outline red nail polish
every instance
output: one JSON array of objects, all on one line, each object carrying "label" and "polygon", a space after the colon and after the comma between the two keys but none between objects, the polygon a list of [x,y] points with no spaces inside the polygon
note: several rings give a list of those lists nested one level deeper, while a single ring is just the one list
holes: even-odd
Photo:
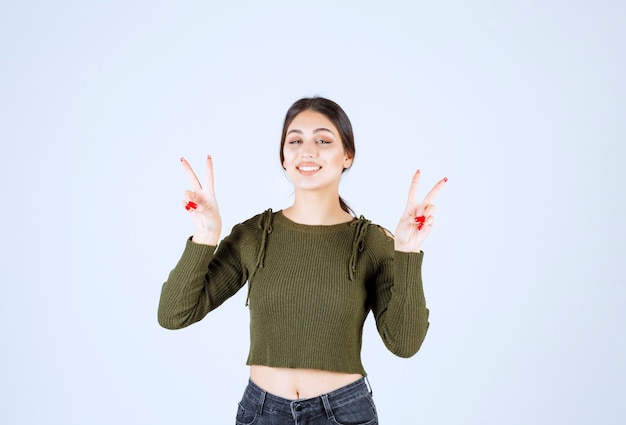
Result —
[{"label": "red nail polish", "polygon": [[193,202],[189,201],[187,205],[191,208],[195,209],[197,208],[197,204]]},{"label": "red nail polish", "polygon": [[449,181],[448,180],[447,176],[446,178],[445,176],[443,180],[445,181],[443,182],[445,182]]},{"label": "red nail polish", "polygon": [[180,160],[182,163],[184,161],[184,157],[181,157]]},{"label": "red nail polish", "polygon": [[418,225],[418,230],[422,230],[422,229],[424,225],[423,221],[422,223],[421,221]]},{"label": "red nail polish", "polygon": [[415,219],[414,219],[416,223],[421,223],[422,225],[425,221],[425,216],[418,216],[420,217],[415,217]]},{"label": "red nail polish", "polygon": [[188,212],[191,208],[189,205],[186,205],[185,208]]}]

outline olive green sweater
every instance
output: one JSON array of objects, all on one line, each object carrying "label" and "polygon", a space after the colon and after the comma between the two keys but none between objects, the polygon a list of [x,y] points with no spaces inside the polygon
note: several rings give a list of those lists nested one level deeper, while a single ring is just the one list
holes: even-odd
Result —
[{"label": "olive green sweater", "polygon": [[427,332],[428,316],[421,280],[422,253],[406,253],[394,251],[393,240],[378,226],[361,217],[348,223],[333,225],[302,225],[289,220],[282,213],[269,210],[233,227],[230,235],[223,239],[219,247],[196,244],[188,240],[182,256],[162,288],[158,317],[160,325],[171,330],[182,328],[200,320],[234,294],[248,282],[248,296],[250,316],[250,348],[247,364],[294,368],[307,368],[365,374],[360,355],[364,322],[371,309],[374,316],[379,334],[390,351],[401,357],[410,357],[418,351]]}]

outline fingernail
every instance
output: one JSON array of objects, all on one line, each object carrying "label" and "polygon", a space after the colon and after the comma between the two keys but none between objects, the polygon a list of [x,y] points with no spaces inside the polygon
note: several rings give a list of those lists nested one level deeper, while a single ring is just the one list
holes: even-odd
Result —
[{"label": "fingernail", "polygon": [[445,182],[449,181],[448,180],[447,176],[446,178],[445,176],[443,180],[445,181],[443,182]]},{"label": "fingernail", "polygon": [[181,157],[180,160],[182,163],[184,161],[184,157]]},{"label": "fingernail", "polygon": [[207,157],[209,160],[213,158],[211,157],[213,156],[209,155]]},{"label": "fingernail", "polygon": [[188,212],[191,208],[189,205],[186,205],[185,208]]},{"label": "fingernail", "polygon": [[425,221],[425,216],[417,216],[419,217],[415,217],[415,219],[414,219],[416,223],[421,223],[422,225]]},{"label": "fingernail", "polygon": [[417,168],[416,173],[421,173],[421,171],[422,170],[418,169]]},{"label": "fingernail", "polygon": [[418,227],[418,230],[422,230],[422,229],[424,225],[424,223],[419,223],[417,227]]},{"label": "fingernail", "polygon": [[187,206],[189,206],[191,208],[195,209],[197,208],[197,204],[193,202],[189,201],[191,202],[188,202]]}]

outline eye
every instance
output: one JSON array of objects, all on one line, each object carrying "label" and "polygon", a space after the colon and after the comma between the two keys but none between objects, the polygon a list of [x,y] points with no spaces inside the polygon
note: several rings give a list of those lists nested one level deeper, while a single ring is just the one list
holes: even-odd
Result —
[{"label": "eye", "polygon": [[322,139],[318,139],[317,141],[316,139],[316,143],[321,144],[328,144],[332,143],[331,141]]},{"label": "eye", "polygon": [[297,139],[293,139],[295,140],[291,140],[286,143],[293,145],[302,143],[301,142],[301,140]]}]

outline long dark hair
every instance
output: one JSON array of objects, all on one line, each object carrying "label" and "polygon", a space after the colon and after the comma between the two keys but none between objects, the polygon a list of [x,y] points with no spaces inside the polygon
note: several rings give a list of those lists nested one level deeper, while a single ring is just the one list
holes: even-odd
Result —
[{"label": "long dark hair", "polygon": [[[355,147],[353,129],[350,121],[346,113],[338,104],[331,100],[321,97],[314,97],[302,98],[293,103],[286,113],[282,133],[280,147],[280,160],[282,165],[284,161],[284,154],[283,150],[286,139],[287,129],[297,115],[304,111],[311,110],[322,114],[328,118],[338,130],[344,150],[349,157],[354,159],[355,155]],[[354,212],[340,196],[339,201],[341,208],[346,212],[354,216]],[[344,172],[348,168],[344,168]]]}]

